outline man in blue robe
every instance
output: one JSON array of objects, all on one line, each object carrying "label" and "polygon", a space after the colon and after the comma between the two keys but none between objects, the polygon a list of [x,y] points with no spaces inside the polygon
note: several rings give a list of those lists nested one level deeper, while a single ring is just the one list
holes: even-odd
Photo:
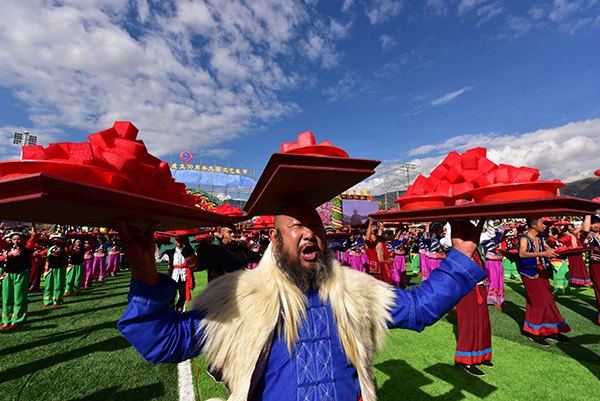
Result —
[{"label": "man in blue robe", "polygon": [[214,363],[223,366],[223,378],[231,392],[230,400],[376,400],[375,385],[372,370],[376,350],[383,346],[388,328],[402,328],[419,331],[436,322],[485,277],[485,272],[470,259],[477,246],[481,225],[475,227],[468,222],[453,223],[453,249],[422,286],[407,290],[392,287],[365,274],[340,265],[328,250],[321,220],[313,207],[305,201],[295,201],[280,209],[270,232],[271,243],[256,269],[237,272],[215,280],[195,299],[189,312],[178,314],[168,307],[168,302],[178,287],[170,278],[157,273],[153,257],[153,224],[144,233],[120,222],[121,243],[132,265],[132,279],[128,307],[117,327],[145,359],[155,363],[177,363],[204,353],[210,355]]}]

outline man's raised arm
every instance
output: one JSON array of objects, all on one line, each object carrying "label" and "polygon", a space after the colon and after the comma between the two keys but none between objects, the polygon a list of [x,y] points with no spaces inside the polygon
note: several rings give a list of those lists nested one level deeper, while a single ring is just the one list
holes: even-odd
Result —
[{"label": "man's raised arm", "polygon": [[199,354],[200,350],[198,344],[201,333],[196,332],[201,315],[194,313],[176,313],[169,305],[169,301],[177,291],[178,285],[168,276],[158,274],[154,257],[154,232],[159,224],[153,223],[143,232],[138,228],[127,225],[123,222],[118,222],[117,227],[124,252],[131,265],[132,275],[130,290],[128,297],[129,304],[127,309],[119,321],[117,327],[124,336],[145,359],[154,363],[176,363],[193,357]]},{"label": "man's raised arm", "polygon": [[410,290],[403,290],[394,288],[396,295],[396,304],[391,313],[393,322],[389,323],[389,327],[410,329],[421,332],[426,326],[433,324],[452,308],[482,280],[486,277],[485,271],[471,259],[478,245],[483,221],[474,227],[469,221],[464,222],[452,221],[451,224],[453,248],[439,266],[431,272],[428,279],[419,286],[414,287]]}]

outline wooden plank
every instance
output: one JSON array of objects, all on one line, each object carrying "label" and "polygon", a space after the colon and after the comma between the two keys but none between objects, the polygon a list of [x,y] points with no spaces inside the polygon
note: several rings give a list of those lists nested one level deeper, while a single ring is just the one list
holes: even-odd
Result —
[{"label": "wooden plank", "polygon": [[277,153],[272,156],[244,208],[250,216],[263,215],[271,215],[288,202],[295,199],[304,199],[316,207],[324,203],[373,174],[375,167],[381,162],[373,160],[325,157]]},{"label": "wooden plank", "polygon": [[82,183],[42,173],[38,173],[18,177],[0,180],[0,218],[6,220],[27,221],[85,226],[105,227],[116,220],[123,220],[144,228],[153,220],[161,223],[160,228],[165,231],[210,226],[221,225],[230,221],[228,216],[223,215],[131,193]]}]

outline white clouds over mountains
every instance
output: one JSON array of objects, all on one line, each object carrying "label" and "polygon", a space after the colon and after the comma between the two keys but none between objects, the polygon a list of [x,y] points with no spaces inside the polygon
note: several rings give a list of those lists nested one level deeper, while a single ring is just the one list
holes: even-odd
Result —
[{"label": "white clouds over mountains", "polygon": [[488,149],[488,158],[497,163],[501,163],[538,168],[541,173],[541,178],[546,180],[559,179],[565,182],[570,182],[592,176],[594,171],[600,168],[597,156],[600,151],[600,118],[571,123],[555,128],[541,129],[531,133],[502,135],[490,134],[464,135],[452,137],[441,143],[424,146],[410,150],[408,156],[419,156],[433,153],[438,155],[425,158],[413,159],[410,163],[418,163],[421,167],[421,171],[427,175],[438,165],[446,154],[453,150],[461,152],[476,147],[483,147]]},{"label": "white clouds over mountains", "polygon": [[[476,147],[483,147],[487,149],[487,157],[496,163],[533,167],[539,169],[541,174],[540,179],[547,180],[559,179],[566,183],[594,176],[594,170],[600,169],[600,163],[597,156],[600,152],[600,119],[585,120],[554,128],[542,129],[530,133],[501,135],[489,134],[464,135],[452,137],[441,143],[425,145],[410,150],[404,159],[418,166],[418,174],[428,175],[444,158],[451,151],[461,152]],[[367,189],[376,196],[390,190],[390,182],[394,182],[394,177],[388,177],[387,184],[382,177],[376,175],[376,177],[358,185],[358,189]],[[397,183],[404,182],[405,172],[398,172]],[[417,173],[412,172],[412,181],[416,177]],[[385,161],[380,169],[387,169]]]}]

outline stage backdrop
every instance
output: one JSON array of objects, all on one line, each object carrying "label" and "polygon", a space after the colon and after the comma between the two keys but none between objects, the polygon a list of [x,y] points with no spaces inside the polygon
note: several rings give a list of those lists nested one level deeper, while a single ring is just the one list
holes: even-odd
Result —
[{"label": "stage backdrop", "polygon": [[377,212],[379,209],[379,205],[377,201],[360,200],[346,199],[342,199],[343,225],[358,224],[363,223],[367,221],[368,215]]},{"label": "stage backdrop", "polygon": [[185,183],[188,188],[196,188],[202,186],[218,186],[235,188],[244,187],[255,187],[256,183],[250,178],[243,175],[219,172],[215,172],[201,171],[189,169],[172,169],[171,172],[176,181]]}]

